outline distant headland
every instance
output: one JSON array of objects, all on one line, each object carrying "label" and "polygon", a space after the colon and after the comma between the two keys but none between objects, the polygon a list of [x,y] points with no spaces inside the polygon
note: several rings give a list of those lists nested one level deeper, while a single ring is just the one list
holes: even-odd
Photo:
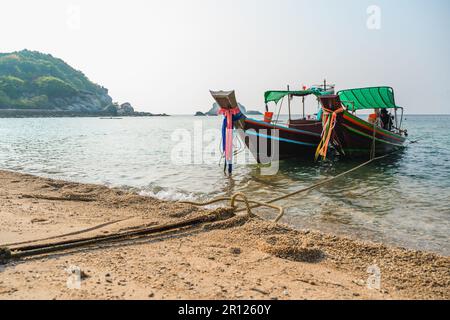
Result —
[{"label": "distant headland", "polygon": [[108,89],[92,82],[80,71],[76,70],[62,60],[51,55],[35,51],[23,50],[10,53],[0,53],[0,117],[73,117],[96,116],[166,116],[166,114],[154,114],[147,112],[136,112],[129,102],[120,104],[116,102],[109,96]]}]

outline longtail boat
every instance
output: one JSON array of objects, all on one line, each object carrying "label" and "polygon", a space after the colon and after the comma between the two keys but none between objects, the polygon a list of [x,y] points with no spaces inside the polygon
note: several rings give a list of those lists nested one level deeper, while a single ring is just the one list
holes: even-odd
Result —
[{"label": "longtail boat", "polygon": [[[328,146],[332,146],[344,157],[360,157],[384,155],[404,147],[407,131],[402,129],[403,109],[395,104],[394,91],[391,87],[370,87],[355,89],[341,90],[335,95],[326,95],[320,97],[323,113],[323,132],[322,139],[316,153],[316,157],[326,158]],[[356,115],[356,111],[374,109],[374,113],[370,115],[367,122]],[[394,111],[393,115],[387,111]],[[398,113],[399,109],[401,113],[399,117]]]},{"label": "longtail boat", "polygon": [[[334,85],[327,85],[325,80],[324,85],[317,85],[310,88],[297,91],[286,90],[266,91],[264,95],[265,105],[265,109],[264,120],[259,120],[247,117],[237,111],[233,113],[232,117],[233,127],[237,129],[240,137],[255,158],[259,163],[268,163],[273,161],[291,158],[306,158],[313,159],[315,153],[318,145],[321,140],[322,126],[322,122],[319,116],[311,117],[307,117],[305,113],[305,99],[310,96],[316,97],[318,104],[318,110],[320,114],[319,96],[334,94]],[[236,110],[232,106],[236,104],[234,91],[220,91],[214,92],[210,92],[222,110]],[[297,119],[293,119],[291,107],[291,100],[294,98],[301,98],[303,109],[301,118]],[[288,119],[286,123],[281,122],[279,118],[280,113],[283,106],[283,102],[287,97]],[[274,112],[270,112],[268,106],[270,102],[275,104],[275,112],[278,106],[278,113],[274,119]],[[225,152],[226,138],[225,133],[223,133],[224,147]]]}]

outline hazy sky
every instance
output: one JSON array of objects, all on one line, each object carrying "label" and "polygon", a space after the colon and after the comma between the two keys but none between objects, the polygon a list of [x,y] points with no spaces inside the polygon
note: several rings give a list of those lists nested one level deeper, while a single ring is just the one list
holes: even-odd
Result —
[{"label": "hazy sky", "polygon": [[[42,0],[37,1],[2,0],[0,14],[0,52],[6,52],[27,49],[49,53],[64,60],[87,75],[91,80],[108,88],[114,100],[120,102],[130,101],[136,109],[144,111],[189,114],[199,110],[207,110],[212,102],[208,89],[235,89],[239,101],[249,108],[263,110],[263,92],[270,89],[284,89],[287,84],[296,89],[327,79],[341,88],[381,85],[392,85],[396,91],[397,104],[405,107],[408,113],[450,113],[450,1],[446,0],[313,0],[162,0],[158,1]],[[372,5],[379,6],[381,15],[378,26],[377,14],[366,10]]]}]

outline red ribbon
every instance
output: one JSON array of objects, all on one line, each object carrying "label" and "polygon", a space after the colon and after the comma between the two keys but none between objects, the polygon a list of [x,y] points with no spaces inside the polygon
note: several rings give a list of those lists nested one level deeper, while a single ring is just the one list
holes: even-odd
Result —
[{"label": "red ribbon", "polygon": [[240,110],[238,107],[235,107],[231,109],[220,108],[220,109],[217,114],[222,114],[226,117],[227,121],[226,136],[225,142],[226,140],[225,151],[225,159],[226,159],[228,163],[232,163],[233,138],[233,115],[239,114]]}]

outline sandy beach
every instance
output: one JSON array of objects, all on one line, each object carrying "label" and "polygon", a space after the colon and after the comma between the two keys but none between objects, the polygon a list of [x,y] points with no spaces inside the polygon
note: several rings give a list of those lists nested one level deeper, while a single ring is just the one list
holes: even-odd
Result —
[{"label": "sandy beach", "polygon": [[[285,225],[262,220],[256,217],[236,216],[225,220],[200,225],[195,227],[125,242],[105,244],[16,260],[0,266],[0,299],[314,299],[450,299],[450,259],[436,254],[359,241],[308,230],[295,230]],[[110,234],[143,226],[156,226],[204,215],[212,212],[188,205],[140,196],[132,192],[100,186],[59,181],[0,170],[0,245],[12,248],[30,240],[49,238],[63,234],[76,233],[63,239]],[[69,269],[75,267],[82,269],[82,280],[79,288],[68,287]],[[380,270],[380,288],[370,285],[370,265]],[[62,240],[56,237],[35,243],[45,243]],[[216,209],[229,214],[229,209]]]}]

